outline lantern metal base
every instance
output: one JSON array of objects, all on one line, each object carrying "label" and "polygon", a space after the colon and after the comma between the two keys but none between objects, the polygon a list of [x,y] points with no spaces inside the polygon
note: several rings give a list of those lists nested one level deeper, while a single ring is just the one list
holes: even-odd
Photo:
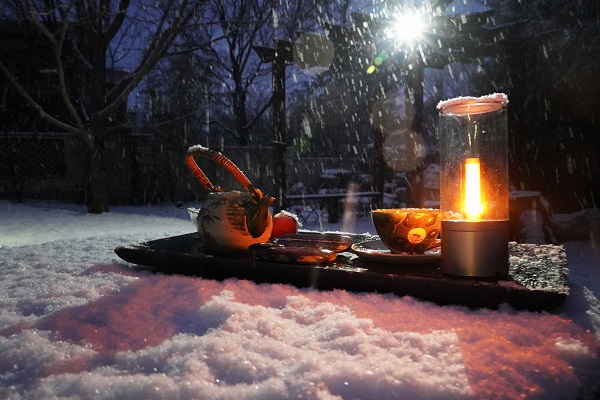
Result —
[{"label": "lantern metal base", "polygon": [[442,245],[441,254],[442,272],[451,275],[482,278],[502,278],[508,275],[509,260],[508,243],[509,220],[489,221],[479,221],[449,220],[442,222]]}]

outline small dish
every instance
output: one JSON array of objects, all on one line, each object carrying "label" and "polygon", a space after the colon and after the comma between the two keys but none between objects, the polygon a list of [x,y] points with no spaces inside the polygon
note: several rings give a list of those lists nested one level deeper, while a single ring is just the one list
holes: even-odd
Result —
[{"label": "small dish", "polygon": [[351,248],[360,258],[381,263],[396,264],[421,264],[430,263],[439,260],[441,257],[441,247],[436,247],[428,250],[421,254],[393,253],[385,246],[381,240],[370,240],[352,245]]},{"label": "small dish", "polygon": [[329,250],[336,253],[344,251],[350,248],[353,243],[352,239],[348,236],[339,234],[315,232],[302,232],[294,234],[287,234],[279,236],[272,240],[273,243],[289,247],[319,248]]}]

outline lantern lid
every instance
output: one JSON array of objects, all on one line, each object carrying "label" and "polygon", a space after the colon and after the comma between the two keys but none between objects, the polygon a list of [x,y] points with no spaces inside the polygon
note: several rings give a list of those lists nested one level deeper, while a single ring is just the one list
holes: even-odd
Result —
[{"label": "lantern lid", "polygon": [[506,95],[502,93],[495,93],[489,95],[478,97],[459,97],[439,102],[437,108],[442,114],[451,115],[460,115],[479,114],[491,112],[499,110],[508,103],[508,99]]}]

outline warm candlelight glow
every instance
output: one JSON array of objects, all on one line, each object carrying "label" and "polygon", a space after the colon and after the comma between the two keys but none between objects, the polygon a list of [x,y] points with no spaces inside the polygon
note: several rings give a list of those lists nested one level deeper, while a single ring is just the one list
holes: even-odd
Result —
[{"label": "warm candlelight glow", "polygon": [[467,158],[465,164],[465,213],[468,220],[480,220],[483,213],[483,206],[481,200],[480,166],[479,158]]}]

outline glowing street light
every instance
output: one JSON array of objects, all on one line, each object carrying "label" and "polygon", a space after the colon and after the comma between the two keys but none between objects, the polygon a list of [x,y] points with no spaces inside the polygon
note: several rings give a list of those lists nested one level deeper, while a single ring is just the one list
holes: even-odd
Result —
[{"label": "glowing street light", "polygon": [[416,11],[408,11],[397,16],[392,22],[390,27],[386,33],[388,38],[400,40],[411,44],[419,39],[426,26],[423,15]]}]

